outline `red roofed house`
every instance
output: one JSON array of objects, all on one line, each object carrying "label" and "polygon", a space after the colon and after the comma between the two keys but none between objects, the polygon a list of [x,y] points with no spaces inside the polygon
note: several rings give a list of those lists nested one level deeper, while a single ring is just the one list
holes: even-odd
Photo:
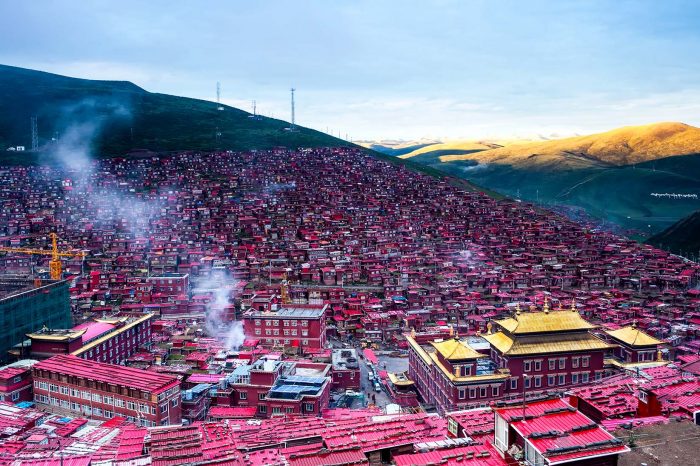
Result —
[{"label": "red roofed house", "polygon": [[86,360],[72,355],[58,355],[34,365],[32,369],[34,381],[34,399],[37,404],[51,411],[56,411],[103,420],[109,420],[116,416],[120,416],[139,425],[150,426],[176,424],[181,422],[181,398],[179,382],[177,378],[149,371]]},{"label": "red roofed house", "polygon": [[631,451],[622,442],[590,419],[560,399],[557,398],[528,404],[495,410],[495,422],[494,445],[503,455],[507,452],[513,456],[516,450],[523,453],[527,465],[551,465],[566,464],[572,466],[594,465],[599,466],[616,466],[619,454]]}]

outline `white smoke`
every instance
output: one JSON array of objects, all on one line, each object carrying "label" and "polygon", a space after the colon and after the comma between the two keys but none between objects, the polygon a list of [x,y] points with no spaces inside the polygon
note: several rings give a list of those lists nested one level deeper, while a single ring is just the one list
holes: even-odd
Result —
[{"label": "white smoke", "polygon": [[198,281],[195,293],[200,294],[210,294],[212,298],[206,305],[205,316],[205,329],[210,336],[220,339],[224,343],[226,348],[230,350],[238,350],[243,344],[245,340],[245,335],[242,322],[238,321],[229,321],[225,318],[224,311],[227,306],[232,305],[233,295],[236,283],[237,282],[227,277],[219,279],[213,278]]}]

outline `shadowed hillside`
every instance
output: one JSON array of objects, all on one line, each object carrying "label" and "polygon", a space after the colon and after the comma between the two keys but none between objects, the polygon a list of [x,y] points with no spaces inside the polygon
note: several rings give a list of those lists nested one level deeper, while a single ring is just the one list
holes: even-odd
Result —
[{"label": "shadowed hillside", "polygon": [[31,116],[37,116],[40,148],[47,152],[62,139],[79,136],[86,132],[92,135],[94,153],[102,155],[121,155],[135,148],[157,151],[197,149],[201,150],[222,148],[236,150],[261,149],[278,146],[295,147],[337,146],[349,143],[320,132],[301,127],[292,133],[284,129],[290,125],[283,121],[264,117],[254,118],[247,112],[228,106],[219,111],[216,103],[194,99],[149,92],[129,82],[84,80],[15,67],[0,65],[0,162],[26,161],[32,157],[29,153],[6,153],[6,147],[22,145],[31,148]]}]

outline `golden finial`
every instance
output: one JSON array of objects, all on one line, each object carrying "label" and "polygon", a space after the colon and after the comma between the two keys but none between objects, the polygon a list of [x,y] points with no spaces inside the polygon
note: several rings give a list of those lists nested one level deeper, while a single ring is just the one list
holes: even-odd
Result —
[{"label": "golden finial", "polygon": [[454,328],[452,324],[450,324],[449,327],[449,334],[451,337],[454,336],[455,330],[454,332]]},{"label": "golden finial", "polygon": [[575,298],[572,298],[571,305],[571,311],[573,312],[577,312],[577,307],[576,303]]},{"label": "golden finial", "polygon": [[515,307],[516,313],[518,316],[521,312],[521,309],[520,304],[521,303],[517,302]]},{"label": "golden finial", "polygon": [[459,334],[457,330],[456,332],[455,330],[454,335],[455,340],[459,340]]},{"label": "golden finial", "polygon": [[661,349],[658,349],[657,352],[657,361],[663,361],[662,353]]},{"label": "golden finial", "polygon": [[549,306],[548,298],[546,295],[544,299],[543,310],[545,314],[548,314],[550,309]]},{"label": "golden finial", "polygon": [[415,338],[416,334],[415,327],[411,327],[411,331],[410,334],[412,338]]},{"label": "golden finial", "polygon": [[492,324],[493,323],[489,322],[487,324],[487,334],[492,334]]},{"label": "golden finial", "polygon": [[636,328],[637,326],[637,321],[635,318],[632,323],[632,328]]}]

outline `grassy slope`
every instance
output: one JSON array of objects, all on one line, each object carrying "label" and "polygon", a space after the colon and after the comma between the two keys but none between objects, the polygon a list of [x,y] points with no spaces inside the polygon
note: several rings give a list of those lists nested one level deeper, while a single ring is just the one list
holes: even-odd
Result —
[{"label": "grassy slope", "polygon": [[[560,164],[570,160],[586,161],[606,165],[622,166],[637,163],[641,163],[665,157],[697,153],[700,149],[700,128],[676,122],[665,122],[641,126],[625,127],[602,133],[548,141],[509,145],[501,148],[484,151],[477,156],[480,163],[502,163],[517,166],[531,167],[535,165],[548,165],[554,162]],[[445,162],[472,159],[472,156],[451,155],[441,158]]]},{"label": "grassy slope", "polygon": [[663,159],[631,166],[606,168],[594,166],[565,170],[555,170],[535,168],[522,168],[499,164],[479,165],[472,161],[443,163],[441,169],[507,195],[548,204],[560,204],[582,207],[593,216],[616,223],[624,227],[637,229],[649,233],[659,232],[681,218],[700,208],[700,202],[696,199],[670,199],[654,197],[650,193],[700,193],[700,155],[690,155]]},{"label": "grassy slope", "polygon": [[[284,131],[287,122],[268,118],[252,119],[247,112],[228,106],[221,112],[213,102],[148,92],[129,82],[84,80],[8,66],[0,65],[0,149],[0,161],[9,163],[30,158],[29,154],[13,154],[3,151],[8,146],[23,145],[30,148],[30,116],[37,115],[41,147],[47,145],[54,134],[64,135],[72,125],[100,121],[100,129],[95,140],[94,150],[101,155],[120,155],[134,148],[160,151],[167,150],[202,150],[222,148],[236,150],[261,149],[279,146],[296,147],[341,146],[349,143],[320,132],[301,127],[295,132]],[[222,134],[217,142],[216,136],[217,127]]]},{"label": "grassy slope", "polygon": [[692,214],[682,219],[660,233],[648,239],[646,242],[655,246],[665,248],[673,252],[680,253],[687,255],[700,256],[700,211],[697,211]]}]

